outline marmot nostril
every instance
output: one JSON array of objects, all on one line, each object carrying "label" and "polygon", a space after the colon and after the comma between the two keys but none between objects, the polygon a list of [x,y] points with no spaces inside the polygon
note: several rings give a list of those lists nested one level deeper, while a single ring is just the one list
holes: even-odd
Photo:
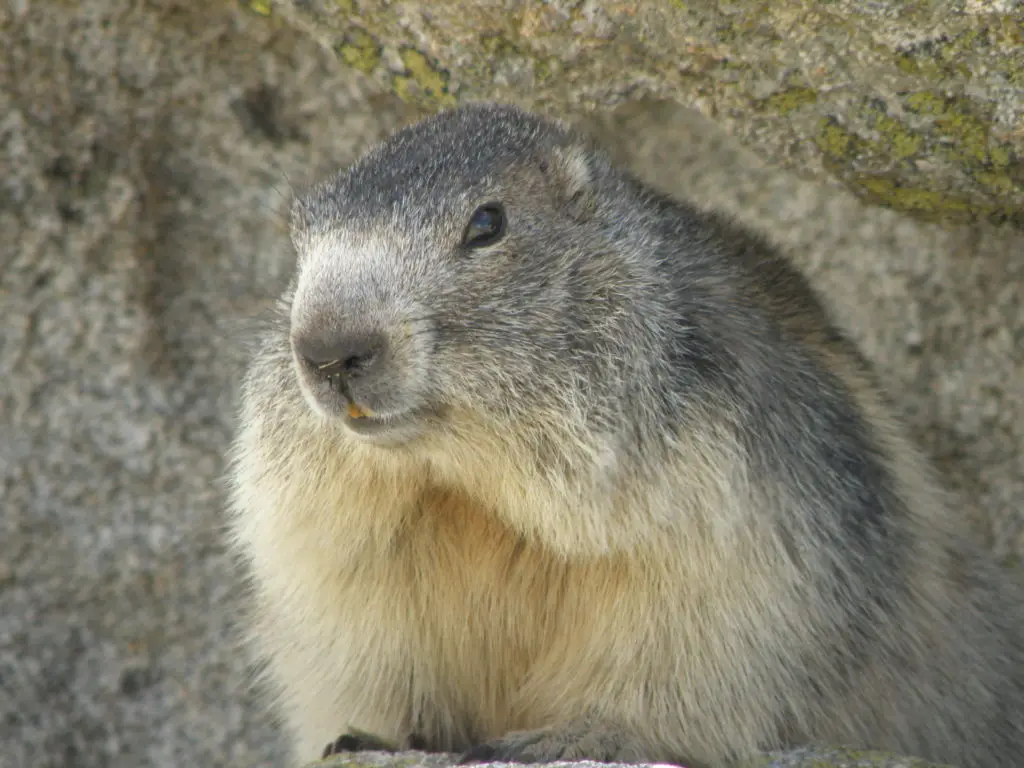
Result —
[{"label": "marmot nostril", "polygon": [[349,380],[367,375],[381,361],[386,345],[385,337],[380,333],[352,334],[337,336],[327,341],[314,337],[300,336],[292,341],[296,351],[314,373],[325,378],[339,376]]}]

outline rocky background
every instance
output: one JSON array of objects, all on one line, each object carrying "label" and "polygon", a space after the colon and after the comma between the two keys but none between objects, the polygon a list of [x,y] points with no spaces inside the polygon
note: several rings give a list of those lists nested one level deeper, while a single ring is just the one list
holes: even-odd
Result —
[{"label": "rocky background", "polygon": [[[292,263],[283,220],[291,190],[335,169],[417,112],[280,20],[231,3],[184,0],[6,0],[0,6],[0,594],[0,766],[245,766],[282,764],[273,723],[259,713],[233,630],[238,582],[222,540],[223,471],[243,353],[239,330],[280,290]],[[666,103],[637,103],[580,119],[622,159],[660,187],[728,211],[778,239],[810,274],[877,365],[911,424],[992,546],[994,557],[1016,568],[1024,515],[1024,231],[983,225],[951,230],[912,221],[770,168],[695,114]]]},{"label": "rocky background", "polygon": [[341,58],[410,101],[435,107],[468,98],[506,98],[511,94],[528,105],[560,109],[607,107],[643,95],[675,100],[712,118],[747,146],[804,175],[838,181],[861,198],[922,219],[1008,221],[1024,229],[1024,0],[731,0],[724,2],[669,0],[243,0],[263,14],[285,18],[338,53]]}]

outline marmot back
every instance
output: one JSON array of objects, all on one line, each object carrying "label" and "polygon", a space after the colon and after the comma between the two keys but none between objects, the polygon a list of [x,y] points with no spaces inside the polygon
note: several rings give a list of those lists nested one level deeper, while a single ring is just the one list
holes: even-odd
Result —
[{"label": "marmot back", "polygon": [[651,191],[561,124],[508,106],[480,104],[447,111],[397,133],[344,172],[299,197],[292,212],[297,275],[259,342],[248,371],[231,475],[233,540],[252,577],[252,639],[302,760],[330,750],[377,746],[466,752],[467,758],[526,762],[576,759],[717,764],[809,741],[888,749],[975,768],[1002,768],[1024,755],[1024,688],[1017,590],[992,567],[891,415],[868,366],[832,323],[805,280],[766,243],[723,220]]}]

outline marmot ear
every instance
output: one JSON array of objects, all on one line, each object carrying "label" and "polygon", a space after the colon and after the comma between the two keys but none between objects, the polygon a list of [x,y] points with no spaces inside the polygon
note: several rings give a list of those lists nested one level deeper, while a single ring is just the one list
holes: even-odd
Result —
[{"label": "marmot ear", "polygon": [[544,163],[547,167],[547,172],[554,183],[559,200],[575,218],[583,220],[592,215],[596,206],[594,170],[591,165],[589,153],[583,146],[574,145],[566,147],[556,147]]}]

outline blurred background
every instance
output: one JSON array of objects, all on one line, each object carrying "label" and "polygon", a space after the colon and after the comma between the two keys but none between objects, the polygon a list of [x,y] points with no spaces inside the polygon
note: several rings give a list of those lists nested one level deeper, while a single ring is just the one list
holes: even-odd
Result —
[{"label": "blurred background", "polygon": [[[117,0],[90,2],[7,0],[0,7],[0,709],[0,766],[253,766],[281,761],[273,724],[256,706],[234,630],[239,582],[222,538],[225,458],[244,358],[243,322],[269,305],[288,277],[292,261],[285,225],[291,190],[333,172],[415,113],[294,31],[229,3]],[[768,167],[694,114],[665,103],[633,103],[606,114],[576,117],[580,125],[597,133],[615,156],[662,189],[734,215],[777,240],[812,277],[834,312],[874,362],[917,438],[936,462],[1000,562],[1016,569],[1024,506],[1024,233],[981,226],[954,230],[916,223]]]}]

